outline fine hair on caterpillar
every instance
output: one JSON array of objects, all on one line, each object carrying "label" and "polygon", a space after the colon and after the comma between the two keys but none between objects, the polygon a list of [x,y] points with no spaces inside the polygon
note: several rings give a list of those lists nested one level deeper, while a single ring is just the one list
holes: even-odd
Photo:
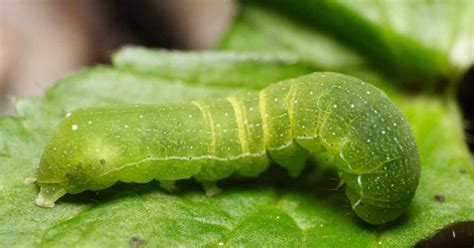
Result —
[{"label": "fine hair on caterpillar", "polygon": [[47,144],[37,173],[33,178],[41,188],[36,204],[43,207],[53,207],[56,200],[67,193],[73,194],[88,190],[101,190],[109,187],[118,181],[142,183],[157,179],[162,187],[172,191],[176,180],[193,178],[202,183],[209,195],[219,192],[214,182],[228,177],[235,173],[245,177],[256,177],[268,168],[271,161],[289,170],[290,176],[299,176],[309,155],[321,158],[337,168],[340,179],[346,186],[346,193],[356,214],[368,223],[380,224],[392,221],[402,214],[409,204],[417,188],[420,172],[419,154],[412,134],[406,120],[392,101],[380,90],[355,78],[338,73],[322,72],[307,75],[273,84],[258,92],[240,93],[226,98],[197,100],[192,102],[166,105],[122,105],[79,109],[67,115],[52,133]]}]

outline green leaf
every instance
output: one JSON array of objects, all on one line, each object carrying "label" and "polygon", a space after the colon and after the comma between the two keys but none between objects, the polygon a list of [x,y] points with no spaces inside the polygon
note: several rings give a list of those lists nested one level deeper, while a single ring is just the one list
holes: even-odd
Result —
[{"label": "green leaf", "polygon": [[342,70],[346,68],[366,67],[366,62],[364,58],[345,45],[334,38],[321,31],[305,25],[301,25],[301,23],[275,11],[270,11],[266,8],[252,5],[242,5],[238,16],[219,44],[220,50],[228,50],[244,52],[270,52],[274,53],[283,52],[289,53],[305,59],[309,61],[317,68],[328,70]]},{"label": "green leaf", "polygon": [[361,56],[330,35],[310,27],[304,25],[286,16],[258,6],[250,5],[241,5],[240,12],[235,21],[222,39],[219,45],[219,49],[224,50],[258,53],[281,53],[292,54],[300,60],[313,66],[315,71],[329,71],[338,72],[358,77],[365,81],[375,85],[385,91],[393,91],[393,85],[387,84],[385,77],[371,67],[365,58]]},{"label": "green leaf", "polygon": [[[429,96],[407,97],[400,95],[396,98],[409,120],[415,132],[422,158],[423,170],[419,189],[405,217],[390,226],[375,228],[362,223],[351,211],[342,189],[335,190],[338,181],[330,180],[338,176],[333,170],[321,166],[309,167],[301,178],[291,180],[282,169],[275,168],[255,179],[230,179],[222,182],[223,193],[215,197],[207,198],[197,185],[190,181],[180,182],[181,192],[174,194],[163,192],[155,182],[147,184],[118,184],[111,188],[100,192],[87,192],[77,195],[69,195],[59,201],[55,209],[43,209],[33,205],[38,188],[22,184],[23,180],[33,172],[37,166],[49,131],[45,123],[55,122],[65,112],[78,107],[118,103],[148,103],[187,100],[197,96],[191,93],[198,89],[203,90],[199,96],[229,95],[229,89],[193,86],[138,76],[127,72],[102,67],[82,71],[64,79],[48,92],[44,98],[19,102],[19,117],[0,117],[0,220],[0,246],[16,247],[31,246],[73,246],[110,247],[134,245],[144,241],[150,246],[223,246],[328,247],[340,246],[363,247],[408,247],[435,234],[438,230],[456,223],[474,220],[473,196],[466,196],[465,192],[474,187],[474,173],[462,136],[462,128],[459,114],[454,103]],[[439,202],[434,199],[435,194],[444,194],[446,202]],[[175,96],[162,100],[170,92],[178,92]],[[46,135],[37,131],[42,129]]]},{"label": "green leaf", "polygon": [[192,52],[157,50],[135,47],[123,48],[113,55],[113,65],[121,70],[148,77],[183,81],[190,84],[211,85],[229,87],[242,87],[256,89],[260,89],[273,82],[306,74],[316,71],[333,71],[357,76],[387,91],[393,90],[391,86],[384,81],[381,75],[371,69],[365,59],[332,37],[304,26],[280,14],[270,12],[256,6],[244,6],[238,18],[221,42],[219,46],[223,51],[199,52]]},{"label": "green leaf", "polygon": [[270,83],[312,72],[316,69],[309,65],[294,55],[282,53],[267,53],[269,54],[255,53],[217,52],[172,52],[164,50],[154,50],[136,47],[123,48],[113,56],[113,63],[117,68],[146,76],[185,81],[185,82],[203,85],[215,85],[227,87],[237,87],[245,84],[246,87],[258,89],[264,87]]},{"label": "green leaf", "polygon": [[[324,33],[331,36],[342,44],[357,51],[372,66],[399,84],[406,86],[413,85],[431,88],[444,83],[443,78],[455,79],[474,63],[474,38],[473,17],[474,5],[470,0],[450,1],[376,1],[370,0],[358,1],[298,0],[294,1],[282,0],[249,0],[244,2],[258,3],[265,6],[265,11],[271,13],[270,6],[290,15],[300,22],[299,26],[312,31],[314,35]],[[261,26],[257,18],[248,17],[248,9],[255,9],[252,5],[244,4],[242,13],[232,30],[248,34],[254,32],[252,38],[240,35],[231,35],[224,40],[223,47],[246,47],[245,41],[240,43],[231,39],[263,40],[270,32],[277,39],[276,43],[285,43],[291,39],[304,39],[299,35],[293,35],[289,30],[299,30],[287,26],[271,25]],[[313,40],[314,46],[301,46],[295,50],[301,49],[310,54],[317,48],[321,42]],[[300,43],[292,41],[294,46],[300,46]],[[315,59],[323,59],[316,55]],[[251,43],[250,47],[255,48]]]}]

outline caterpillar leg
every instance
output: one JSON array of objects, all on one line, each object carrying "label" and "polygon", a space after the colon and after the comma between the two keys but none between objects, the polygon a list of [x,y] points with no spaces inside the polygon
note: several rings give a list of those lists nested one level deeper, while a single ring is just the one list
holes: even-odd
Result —
[{"label": "caterpillar leg", "polygon": [[46,208],[53,208],[55,204],[55,201],[67,193],[63,188],[58,185],[52,184],[48,185],[41,186],[40,192],[37,197],[35,202],[37,206],[43,207]]},{"label": "caterpillar leg", "polygon": [[172,193],[177,192],[178,190],[177,186],[175,185],[175,181],[173,180],[159,180],[160,187],[167,191],[167,192]]},{"label": "caterpillar leg", "polygon": [[24,184],[29,185],[33,184],[37,181],[37,177],[35,176],[31,176],[29,177],[24,180]]},{"label": "caterpillar leg", "polygon": [[309,151],[304,149],[296,143],[293,144],[281,150],[269,150],[268,152],[273,161],[280,165],[288,170],[290,177],[295,178],[299,176],[303,170],[306,164],[306,160],[310,155]]},{"label": "caterpillar leg", "polygon": [[206,194],[206,195],[210,197],[218,194],[222,191],[217,185],[217,181],[199,181],[199,182],[202,186]]}]

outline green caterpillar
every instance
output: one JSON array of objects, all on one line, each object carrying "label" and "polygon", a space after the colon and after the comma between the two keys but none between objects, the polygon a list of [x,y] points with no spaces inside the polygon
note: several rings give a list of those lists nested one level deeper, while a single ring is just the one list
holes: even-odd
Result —
[{"label": "green caterpillar", "polygon": [[347,185],[346,193],[356,214],[368,223],[379,224],[393,220],[402,214],[412,199],[418,184],[420,172],[419,154],[408,124],[398,109],[382,91],[353,77],[327,72],[311,74],[271,85],[259,92],[242,93],[222,99],[210,99],[171,105],[136,105],[112,106],[80,109],[67,115],[50,137],[36,175],[29,181],[36,181],[41,188],[35,204],[42,207],[53,207],[56,200],[67,193],[75,194],[87,190],[101,190],[109,187],[118,181],[144,183],[156,179],[166,188],[171,189],[175,180],[194,178],[203,184],[209,193],[216,193],[215,181],[229,177],[234,173],[253,178],[266,170],[272,161],[288,169],[291,175],[296,176],[301,172],[309,155],[324,158],[337,167],[341,180]]}]

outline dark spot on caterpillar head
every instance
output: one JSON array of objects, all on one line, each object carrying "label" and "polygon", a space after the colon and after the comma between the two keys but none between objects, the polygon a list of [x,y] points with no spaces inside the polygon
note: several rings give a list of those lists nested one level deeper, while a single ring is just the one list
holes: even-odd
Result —
[{"label": "dark spot on caterpillar head", "polygon": [[192,160],[192,157],[189,157],[189,160]]},{"label": "dark spot on caterpillar head", "polygon": [[436,201],[440,202],[444,202],[445,200],[445,196],[441,194],[436,194],[438,195],[434,195],[436,196],[434,197]]},{"label": "dark spot on caterpillar head", "polygon": [[133,236],[129,241],[129,247],[132,248],[137,248],[145,245],[147,242],[146,240],[142,238],[137,236]]},{"label": "dark spot on caterpillar head", "polygon": [[105,159],[100,159],[100,163],[101,165],[105,165],[106,162]]},{"label": "dark spot on caterpillar head", "polygon": [[467,172],[464,168],[460,168],[459,171],[460,174],[466,174]]},{"label": "dark spot on caterpillar head", "polygon": [[151,155],[147,155],[147,158],[151,158]]}]

